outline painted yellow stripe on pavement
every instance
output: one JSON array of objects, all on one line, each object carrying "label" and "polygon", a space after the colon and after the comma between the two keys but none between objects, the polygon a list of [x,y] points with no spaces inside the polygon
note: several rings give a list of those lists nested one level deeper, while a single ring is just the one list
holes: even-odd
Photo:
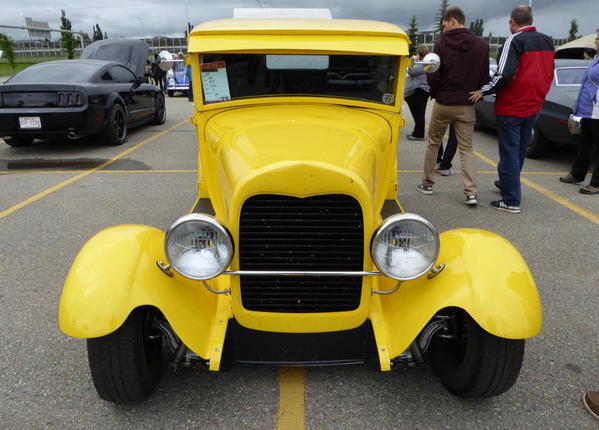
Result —
[{"label": "painted yellow stripe on pavement", "polygon": [[563,198],[526,178],[521,178],[521,182],[524,183],[530,187],[560,204],[584,217],[597,224],[599,224],[599,216],[596,215],[582,208]]},{"label": "painted yellow stripe on pavement", "polygon": [[69,185],[106,167],[146,144],[171,131],[179,127],[189,120],[184,120],[175,125],[152,136],[146,139],[134,146],[124,151],[102,164],[94,168],[59,183],[1,212],[0,213],[0,219],[1,219],[53,193]]},{"label": "painted yellow stripe on pavement", "polygon": [[[558,175],[562,176],[567,174],[567,172],[540,172],[524,171],[520,173],[523,175],[549,175],[553,176]],[[400,173],[423,173],[423,169],[401,170],[401,169],[397,171]],[[476,172],[479,174],[497,174],[497,170],[488,171],[480,170]],[[457,169],[452,171],[456,174],[461,173],[461,169]],[[589,173],[587,176],[591,176]]]},{"label": "painted yellow stripe on pavement", "polygon": [[[596,215],[561,197],[547,189],[526,178],[521,178],[521,182],[534,189],[540,193],[560,204],[578,214],[599,225],[599,216]],[[474,150],[474,154],[483,161],[495,167],[498,165],[492,160]]]},{"label": "painted yellow stripe on pavement", "polygon": [[303,367],[280,367],[279,372],[279,407],[277,421],[277,430],[303,430],[305,425],[304,410],[304,383],[305,371]]},{"label": "painted yellow stripe on pavement", "polygon": [[[95,173],[163,173],[197,173],[197,170],[141,170],[104,170],[98,171]],[[57,170],[47,171],[25,170],[21,170],[1,171],[0,175],[5,174],[21,174],[26,173],[53,174],[60,173],[58,174],[80,173],[90,171],[89,170]]]}]

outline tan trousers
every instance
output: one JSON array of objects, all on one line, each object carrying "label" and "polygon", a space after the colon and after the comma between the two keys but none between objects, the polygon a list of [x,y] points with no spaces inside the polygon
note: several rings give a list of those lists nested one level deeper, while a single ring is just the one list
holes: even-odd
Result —
[{"label": "tan trousers", "polygon": [[424,168],[423,184],[428,185],[432,185],[435,183],[434,179],[437,155],[440,145],[450,123],[453,123],[456,132],[462,172],[462,177],[464,185],[464,194],[467,196],[476,194],[478,190],[477,179],[476,159],[474,155],[472,141],[475,118],[475,113],[474,106],[447,106],[434,102],[428,135],[428,144],[425,155]]}]

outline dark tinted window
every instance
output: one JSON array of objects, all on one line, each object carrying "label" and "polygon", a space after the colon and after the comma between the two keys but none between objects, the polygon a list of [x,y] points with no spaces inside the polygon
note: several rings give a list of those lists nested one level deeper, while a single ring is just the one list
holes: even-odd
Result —
[{"label": "dark tinted window", "polygon": [[118,82],[123,83],[135,82],[136,79],[132,72],[125,68],[121,66],[114,66],[110,68],[110,73],[113,79]]},{"label": "dark tinted window", "polygon": [[15,75],[10,79],[10,83],[61,83],[90,82],[93,77],[98,70],[98,65],[85,63],[81,63],[76,60],[71,62],[50,62],[33,65]]},{"label": "dark tinted window", "polygon": [[275,96],[316,96],[346,98],[384,104],[393,105],[397,82],[398,57],[389,56],[359,55],[277,55],[252,54],[203,54],[201,61],[201,73],[205,103],[210,103],[247,98]]}]

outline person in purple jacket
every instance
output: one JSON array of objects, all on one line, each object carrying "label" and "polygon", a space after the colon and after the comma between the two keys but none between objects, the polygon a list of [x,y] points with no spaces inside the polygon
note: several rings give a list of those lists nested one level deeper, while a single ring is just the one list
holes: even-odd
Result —
[{"label": "person in purple jacket", "polygon": [[[581,118],[581,128],[580,141],[577,158],[569,173],[564,177],[559,178],[561,182],[572,184],[577,184],[584,181],[591,164],[595,165],[589,184],[579,189],[580,194],[595,195],[599,194],[599,57],[596,57],[588,69],[583,79],[576,105],[575,115]],[[597,30],[595,41],[598,51],[599,49],[599,29]]]}]

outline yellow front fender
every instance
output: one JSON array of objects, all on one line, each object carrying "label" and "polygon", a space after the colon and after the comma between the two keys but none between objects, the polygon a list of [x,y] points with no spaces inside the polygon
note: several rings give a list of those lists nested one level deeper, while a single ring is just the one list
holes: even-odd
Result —
[{"label": "yellow front fender", "polygon": [[[430,319],[440,310],[447,307],[459,307],[469,313],[484,330],[499,337],[514,339],[528,338],[540,333],[542,322],[542,313],[540,300],[534,280],[526,263],[520,254],[509,241],[491,232],[472,229],[458,229],[442,233],[440,254],[436,263],[447,265],[439,275],[429,280],[426,276],[404,283],[396,294],[373,297],[371,315],[383,370],[388,367],[389,359],[400,355],[418,335]],[[382,288],[388,290],[394,286],[389,278],[379,278]]]},{"label": "yellow front fender", "polygon": [[[152,227],[137,225],[110,227],[100,232],[87,242],[76,258],[67,277],[60,302],[59,315],[60,328],[65,334],[80,338],[93,338],[107,335],[120,327],[133,309],[147,305],[156,307],[162,312],[180,338],[188,347],[202,358],[210,359],[210,369],[218,369],[227,323],[232,316],[229,296],[217,295],[208,292],[200,283],[191,281],[176,274],[171,279],[156,266],[156,260],[166,261],[163,250],[164,232]],[[214,280],[212,288],[225,289]],[[223,278],[219,283],[228,282]]]}]

